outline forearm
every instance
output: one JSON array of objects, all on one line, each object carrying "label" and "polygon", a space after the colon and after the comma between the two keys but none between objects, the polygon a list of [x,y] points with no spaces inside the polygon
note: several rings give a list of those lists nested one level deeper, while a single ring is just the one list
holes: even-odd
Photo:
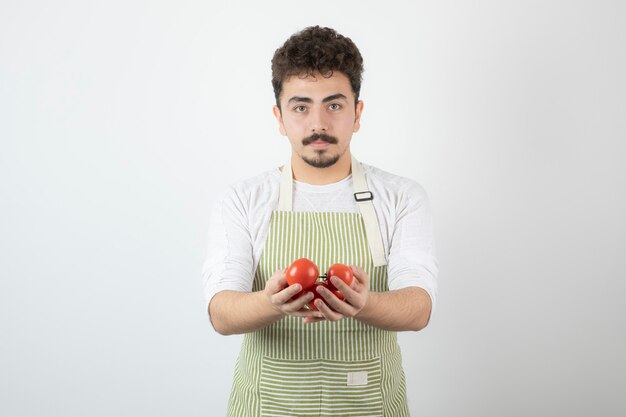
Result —
[{"label": "forearm", "polygon": [[418,331],[425,328],[429,320],[432,306],[429,294],[423,289],[416,287],[403,288],[403,289],[385,292],[369,292],[367,302],[363,309],[354,318],[362,322],[385,330],[398,331],[404,331],[409,330]]},{"label": "forearm", "polygon": [[274,309],[263,292],[264,291],[250,292],[242,292],[226,290],[218,293],[213,297],[209,305],[211,321],[217,332],[223,335],[246,333],[254,331],[281,319],[284,314]]}]

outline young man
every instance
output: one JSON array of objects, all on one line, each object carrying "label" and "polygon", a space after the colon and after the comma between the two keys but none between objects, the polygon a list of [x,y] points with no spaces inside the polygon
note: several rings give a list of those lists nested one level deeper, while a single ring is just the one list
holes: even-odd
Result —
[{"label": "young man", "polygon": [[[233,185],[216,202],[211,219],[208,255],[203,270],[210,322],[220,334],[246,333],[237,362],[228,409],[229,416],[380,415],[399,417],[408,415],[405,381],[396,331],[420,330],[428,324],[434,306],[437,284],[438,263],[435,256],[431,216],[427,194],[417,182],[356,161],[350,150],[351,135],[359,130],[363,104],[359,97],[363,67],[361,54],[352,41],[331,29],[314,26],[294,34],[274,53],[272,68],[276,104],[273,109],[281,134],[290,140],[292,151],[285,165]],[[355,278],[350,286],[335,278],[330,280],[346,297],[342,301],[331,292],[319,290],[321,298],[314,301],[318,311],[306,307],[313,298],[312,292],[294,298],[303,289],[298,285],[286,286],[285,269],[298,258],[309,258],[323,274],[334,262],[351,266]]]}]

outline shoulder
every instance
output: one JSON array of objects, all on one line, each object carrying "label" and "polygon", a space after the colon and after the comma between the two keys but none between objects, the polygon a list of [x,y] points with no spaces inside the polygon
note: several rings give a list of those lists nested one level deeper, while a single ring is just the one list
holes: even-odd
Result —
[{"label": "shoulder", "polygon": [[238,181],[231,184],[230,188],[235,192],[242,193],[251,193],[272,187],[279,184],[280,176],[280,172],[277,167],[261,173]]},{"label": "shoulder", "polygon": [[222,203],[248,208],[258,202],[271,197],[274,193],[278,191],[280,178],[280,172],[277,167],[255,175],[239,180],[226,185],[218,192],[217,200]]},{"label": "shoulder", "polygon": [[368,182],[369,186],[395,200],[405,200],[421,201],[428,198],[426,191],[416,180],[389,172],[380,168],[367,164],[361,163],[365,175]]}]

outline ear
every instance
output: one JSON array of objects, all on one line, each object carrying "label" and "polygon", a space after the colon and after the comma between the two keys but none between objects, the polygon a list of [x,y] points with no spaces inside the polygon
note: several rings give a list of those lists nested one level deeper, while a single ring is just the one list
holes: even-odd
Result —
[{"label": "ear", "polygon": [[360,121],[361,115],[364,105],[363,101],[359,100],[356,105],[355,120],[354,125],[353,132],[357,132],[360,128]]},{"label": "ear", "polygon": [[274,105],[273,108],[273,113],[279,124],[279,130],[282,136],[287,136],[285,128],[282,119],[281,110],[277,107],[279,106]]}]

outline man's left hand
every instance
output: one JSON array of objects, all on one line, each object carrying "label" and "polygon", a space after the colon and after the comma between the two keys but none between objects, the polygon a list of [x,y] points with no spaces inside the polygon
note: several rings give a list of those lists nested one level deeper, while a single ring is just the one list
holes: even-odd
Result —
[{"label": "man's left hand", "polygon": [[315,305],[322,314],[324,318],[312,317],[304,317],[304,323],[313,323],[322,320],[337,321],[347,317],[354,317],[363,309],[367,302],[369,289],[369,278],[366,272],[361,268],[357,266],[350,266],[353,272],[354,278],[350,286],[337,277],[330,277],[330,282],[345,296],[345,301],[340,300],[330,291],[323,287],[318,287],[318,292],[326,302],[321,299],[315,300]]}]

